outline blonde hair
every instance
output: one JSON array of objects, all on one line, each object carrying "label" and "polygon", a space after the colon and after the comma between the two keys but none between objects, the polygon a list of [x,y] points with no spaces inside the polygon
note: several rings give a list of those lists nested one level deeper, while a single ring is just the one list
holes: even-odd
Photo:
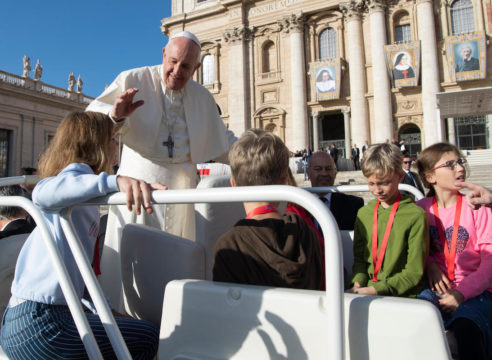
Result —
[{"label": "blonde hair", "polygon": [[259,129],[250,129],[245,132],[232,146],[229,153],[229,159],[231,168],[232,176],[237,186],[244,186],[265,185],[280,184],[287,179],[289,166],[289,151],[285,145],[279,137],[269,132]]},{"label": "blonde hair", "polygon": [[364,176],[367,178],[372,175],[376,175],[382,177],[390,176],[396,173],[400,175],[403,171],[402,167],[403,159],[403,155],[399,148],[393,144],[383,143],[371,145],[364,153],[361,163],[361,168]]},{"label": "blonde hair", "polygon": [[112,164],[112,160],[108,152],[109,146],[113,133],[113,124],[109,117],[103,113],[93,112],[72,112],[67,115],[58,126],[54,137],[40,159],[39,164],[39,170],[40,178],[43,178],[55,176],[69,164],[78,162],[87,164],[91,167],[95,174],[105,171],[110,171]]},{"label": "blonde hair", "polygon": [[[435,195],[435,191],[432,185],[428,183],[426,178],[426,174],[432,172],[435,167],[437,163],[445,153],[451,152],[455,154],[459,157],[463,157],[463,155],[458,148],[454,145],[447,143],[442,142],[434,144],[424,149],[419,156],[417,161],[417,165],[419,176],[423,184],[426,188],[430,189],[426,196],[429,197]],[[465,177],[469,169],[465,167]]]}]

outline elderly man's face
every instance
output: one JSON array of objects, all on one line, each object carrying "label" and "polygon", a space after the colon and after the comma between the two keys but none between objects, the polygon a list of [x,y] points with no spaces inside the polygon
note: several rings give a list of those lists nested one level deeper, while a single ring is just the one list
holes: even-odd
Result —
[{"label": "elderly man's face", "polygon": [[464,59],[468,59],[471,55],[471,49],[470,49],[467,47],[466,47],[462,49],[461,54],[463,58]]},{"label": "elderly man's face", "polygon": [[314,187],[333,186],[337,172],[336,167],[332,158],[330,155],[324,152],[315,152],[311,157],[307,171],[309,177],[312,185]]},{"label": "elderly man's face", "polygon": [[172,39],[168,47],[163,49],[164,82],[171,90],[181,90],[192,76],[196,70],[200,67],[200,63],[197,61],[199,53],[199,47],[192,41],[184,37],[181,37]]}]

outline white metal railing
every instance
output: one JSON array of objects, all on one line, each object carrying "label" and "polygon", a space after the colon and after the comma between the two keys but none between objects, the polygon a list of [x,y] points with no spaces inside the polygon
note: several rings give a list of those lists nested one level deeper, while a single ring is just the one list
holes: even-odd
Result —
[{"label": "white metal railing", "polygon": [[[344,331],[343,272],[341,238],[335,219],[323,203],[312,193],[329,192],[356,192],[369,191],[368,185],[351,185],[345,186],[308,188],[304,189],[281,185],[269,186],[153,191],[151,195],[153,204],[202,203],[220,203],[254,201],[286,201],[298,204],[313,214],[317,214],[316,218],[324,234],[335,234],[337,241],[325,242],[325,265],[326,283],[325,306],[329,320],[328,327],[327,349],[330,359],[344,359]],[[103,359],[68,274],[55,243],[39,210],[28,200],[22,197],[0,197],[0,205],[20,206],[31,214],[39,227],[58,276],[62,289],[84,345],[91,359]],[[74,230],[71,221],[72,208],[66,208],[61,215],[61,224],[70,247],[85,283],[115,351],[119,359],[131,359],[130,355],[85,252]],[[126,203],[126,194],[116,193],[108,196],[94,199],[80,205],[122,205]],[[0,179],[0,186],[24,183],[35,180],[36,176],[20,176]],[[410,185],[400,184],[399,189],[412,193],[417,200],[424,197],[422,193]]]},{"label": "white metal railing", "polygon": [[37,175],[22,175],[24,176],[19,176],[0,178],[0,186],[18,185],[23,184],[32,185],[36,184],[39,180],[39,176]]},{"label": "white metal railing", "polygon": [[[287,201],[300,205],[312,214],[314,212],[324,234],[332,234],[337,241],[330,241],[325,243],[325,267],[326,281],[325,306],[329,322],[326,343],[328,358],[333,359],[344,359],[344,331],[343,272],[341,238],[336,221],[333,216],[324,204],[318,197],[300,188],[280,185],[276,186],[266,186],[198,189],[155,191],[151,194],[153,203],[175,204],[212,203],[223,203],[253,201]],[[70,215],[72,210],[66,209],[63,213],[63,219],[62,225],[67,238],[84,280],[98,312],[102,318],[114,320],[108,309],[97,281],[83,250],[80,246],[71,247],[78,242],[71,227]],[[81,205],[121,205],[126,203],[126,196],[123,192],[91,200]],[[113,333],[114,339],[110,339],[118,355],[125,343],[120,344],[118,337]],[[117,327],[111,324],[105,324],[105,328]],[[121,360],[127,358],[122,356]]]},{"label": "white metal railing", "polygon": [[[304,189],[310,192],[316,193],[337,192],[341,192],[345,193],[350,192],[369,192],[369,185],[343,185],[341,186],[318,187],[304,188]],[[425,197],[418,189],[413,186],[406,184],[399,184],[398,188],[403,191],[411,193],[415,198],[416,202],[417,201]]]},{"label": "white metal railing", "polygon": [[[112,314],[103,292],[96,277],[86,253],[76,232],[74,231],[71,218],[72,208],[68,208],[61,212],[61,225],[70,248],[88,291],[95,306],[98,314],[118,359],[132,359],[130,354],[123,339],[120,331]],[[96,356],[94,359],[103,359]]]},{"label": "white metal railing", "polygon": [[103,359],[92,331],[82,308],[81,304],[67,270],[64,264],[58,248],[54,239],[40,211],[35,207],[31,201],[23,197],[15,196],[0,196],[0,206],[17,206],[22,208],[30,214],[36,223],[37,227],[41,233],[45,245],[52,262],[68,306],[70,310],[82,341],[90,358],[93,359]]}]

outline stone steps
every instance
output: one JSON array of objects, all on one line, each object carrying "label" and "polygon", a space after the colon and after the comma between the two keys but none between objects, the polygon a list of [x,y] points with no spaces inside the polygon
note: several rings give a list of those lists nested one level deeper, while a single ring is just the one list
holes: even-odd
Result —
[{"label": "stone steps", "polygon": [[489,170],[492,166],[492,149],[485,149],[483,150],[468,150],[462,151],[466,154],[468,162],[470,166],[487,165],[489,166]]}]

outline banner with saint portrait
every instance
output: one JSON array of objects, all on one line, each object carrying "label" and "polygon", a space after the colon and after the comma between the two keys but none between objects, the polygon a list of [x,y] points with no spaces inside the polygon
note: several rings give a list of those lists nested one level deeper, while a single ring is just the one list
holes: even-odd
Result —
[{"label": "banner with saint portrait", "polygon": [[315,94],[315,100],[320,101],[331,100],[340,98],[340,58],[323,61],[315,62],[310,63],[311,84],[312,93]]},{"label": "banner with saint portrait", "polygon": [[486,78],[486,41],[484,31],[478,31],[476,32],[460,35],[454,35],[446,38],[446,55],[450,73],[452,79],[456,81],[466,81],[484,79]]},{"label": "banner with saint portrait", "polygon": [[392,83],[393,88],[413,87],[418,85],[420,70],[420,41],[415,41],[398,44],[385,45],[386,62]]}]

